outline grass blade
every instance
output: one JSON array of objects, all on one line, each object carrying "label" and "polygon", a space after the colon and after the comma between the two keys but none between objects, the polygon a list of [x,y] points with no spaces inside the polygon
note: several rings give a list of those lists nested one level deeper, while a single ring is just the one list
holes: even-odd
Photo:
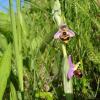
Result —
[{"label": "grass blade", "polygon": [[15,51],[16,61],[18,73],[19,83],[20,90],[23,91],[23,65],[22,60],[21,51],[19,51],[19,47],[18,43],[19,41],[16,27],[15,15],[13,9],[12,4],[12,0],[9,0],[10,8],[11,20],[12,24],[13,38]]},{"label": "grass blade", "polygon": [[14,83],[10,83],[10,91],[11,89],[10,94],[10,100],[18,100],[17,97],[15,88],[13,84]]},{"label": "grass blade", "polygon": [[2,100],[3,95],[6,88],[8,78],[10,74],[11,68],[11,62],[12,52],[11,45],[8,45],[8,46],[1,60],[0,65],[0,100]]}]

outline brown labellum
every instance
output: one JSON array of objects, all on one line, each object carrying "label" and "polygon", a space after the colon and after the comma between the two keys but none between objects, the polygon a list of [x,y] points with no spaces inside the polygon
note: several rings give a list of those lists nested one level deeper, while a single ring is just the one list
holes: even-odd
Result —
[{"label": "brown labellum", "polygon": [[61,33],[60,38],[63,42],[67,43],[70,38],[70,37],[67,33],[68,27],[67,29],[66,25],[62,25],[59,30]]},{"label": "brown labellum", "polygon": [[83,74],[82,76],[82,73],[80,69],[78,69],[74,71],[74,75],[79,78],[82,78]]}]

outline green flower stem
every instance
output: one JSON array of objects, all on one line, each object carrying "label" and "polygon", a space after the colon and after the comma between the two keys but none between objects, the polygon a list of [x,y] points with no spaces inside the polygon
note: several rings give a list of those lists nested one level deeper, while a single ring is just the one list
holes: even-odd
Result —
[{"label": "green flower stem", "polygon": [[13,38],[15,51],[16,62],[17,66],[18,73],[19,83],[19,87],[22,92],[23,90],[23,67],[21,55],[21,52],[19,52],[19,47],[18,43],[19,39],[18,40],[18,35],[16,27],[15,15],[13,9],[12,4],[12,0],[9,0],[10,10],[11,19],[12,25]]},{"label": "green flower stem", "polygon": [[68,59],[66,49],[66,47],[63,43],[62,45],[62,49],[64,58],[63,61],[63,79],[64,91],[66,96],[66,100],[72,100],[73,98],[73,90],[72,79],[68,80],[67,79],[67,75],[69,67],[68,63]]},{"label": "green flower stem", "polygon": [[[66,49],[66,45],[62,44],[63,58],[64,56],[63,63],[63,82],[64,88],[64,92],[66,96],[66,100],[73,100],[73,91],[72,78],[71,80],[67,80],[67,76],[66,75],[68,71],[69,67],[68,63],[68,59]],[[63,22],[61,15],[61,9],[59,0],[56,0],[54,4],[54,7],[52,11],[53,15],[53,20],[54,18],[56,22],[59,27]]]}]

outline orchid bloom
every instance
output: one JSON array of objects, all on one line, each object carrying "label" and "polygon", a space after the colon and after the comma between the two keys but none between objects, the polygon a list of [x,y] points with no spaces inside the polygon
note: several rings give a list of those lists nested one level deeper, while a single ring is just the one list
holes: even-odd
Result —
[{"label": "orchid bloom", "polygon": [[70,80],[73,76],[74,75],[74,71],[76,71],[80,63],[79,61],[77,64],[73,64],[72,62],[71,55],[69,55],[68,59],[69,69],[67,74],[67,78]]},{"label": "orchid bloom", "polygon": [[65,42],[66,43],[68,42],[66,41],[70,40],[68,39],[75,36],[75,33],[66,26],[66,24],[62,24],[59,29],[58,32],[55,33],[54,38],[55,39],[59,39]]}]

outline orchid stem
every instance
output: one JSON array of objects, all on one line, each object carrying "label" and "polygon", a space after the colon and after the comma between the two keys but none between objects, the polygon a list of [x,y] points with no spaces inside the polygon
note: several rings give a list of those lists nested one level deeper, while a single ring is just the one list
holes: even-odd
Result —
[{"label": "orchid stem", "polygon": [[66,47],[63,43],[62,45],[63,57],[64,57],[63,60],[63,80],[64,92],[66,96],[66,100],[73,100],[73,90],[72,79],[68,80],[67,78],[67,74],[69,69],[68,59],[67,54]]},{"label": "orchid stem", "polygon": [[[63,81],[64,91],[66,98],[66,100],[73,100],[73,90],[72,79],[68,80],[67,79],[66,75],[69,69],[68,58],[67,56],[66,45],[62,44],[63,58],[64,56],[63,61]],[[61,6],[59,0],[56,0],[54,3],[54,7],[52,11],[53,15],[53,19],[55,20],[58,26],[59,27],[62,23],[63,25],[63,20],[61,16]]]}]

